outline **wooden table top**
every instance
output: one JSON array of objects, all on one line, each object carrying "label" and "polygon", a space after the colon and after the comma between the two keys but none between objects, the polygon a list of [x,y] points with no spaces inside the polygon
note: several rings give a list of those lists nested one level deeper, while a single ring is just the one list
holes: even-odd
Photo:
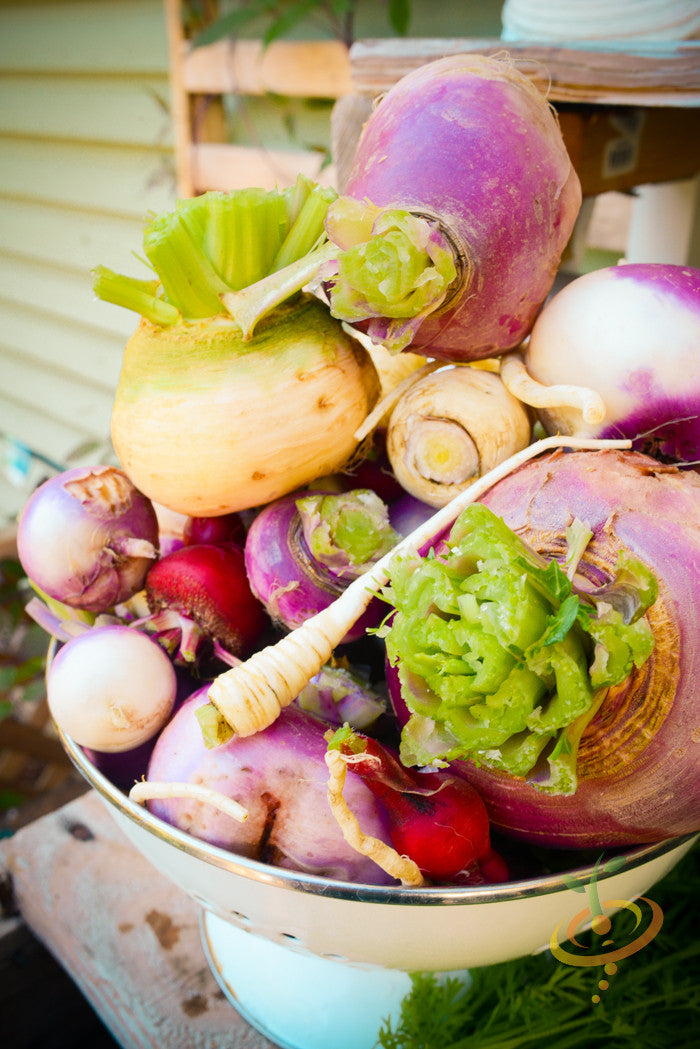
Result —
[{"label": "wooden table top", "polygon": [[160,873],[126,839],[95,792],[90,792],[37,820],[0,842],[0,865],[10,877],[17,906],[26,926],[63,966],[122,1049],[274,1049],[273,1044],[250,1026],[225,998],[208,965],[201,942],[198,905]]}]

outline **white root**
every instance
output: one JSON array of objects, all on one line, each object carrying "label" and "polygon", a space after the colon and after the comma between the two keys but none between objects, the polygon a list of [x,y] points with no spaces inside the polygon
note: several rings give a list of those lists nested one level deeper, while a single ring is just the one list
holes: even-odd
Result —
[{"label": "white root", "polygon": [[212,805],[238,822],[245,822],[249,814],[247,809],[238,802],[219,792],[201,785],[184,782],[160,782],[143,780],[134,784],[129,793],[130,800],[142,805],[149,800],[179,799],[184,797]]},{"label": "white root", "polygon": [[522,402],[536,409],[572,408],[581,412],[584,422],[593,425],[601,424],[606,414],[605,402],[594,388],[565,384],[545,385],[540,383],[530,375],[520,353],[514,352],[505,355],[501,360],[500,375],[504,384],[511,394]]},{"label": "white root", "polygon": [[407,886],[418,887],[426,883],[416,863],[408,857],[400,854],[392,847],[376,837],[364,834],[355,815],[351,811],[343,795],[347,766],[341,754],[336,750],[326,752],[325,758],[329,771],[327,794],[330,807],[346,842],[359,853],[368,857],[387,873]]},{"label": "white root", "polygon": [[403,553],[415,551],[453,523],[464,508],[482,497],[491,487],[525,463],[549,450],[565,448],[589,450],[631,448],[630,440],[606,440],[554,435],[531,444],[475,481],[403,539],[364,574],[353,581],[337,600],[273,645],[266,647],[238,666],[225,671],[212,682],[207,695],[236,734],[247,736],[268,727],[327,661],[335,648],[365,610],[376,591],[387,583],[392,559]]},{"label": "white root", "polygon": [[354,434],[355,439],[360,442],[378,427],[383,424],[387,424],[397,402],[418,380],[444,366],[444,362],[438,361],[428,361],[418,368],[410,371],[385,394],[374,407]]},{"label": "white root", "polygon": [[403,488],[417,499],[436,507],[445,505],[457,494],[471,485],[480,476],[528,445],[531,440],[531,422],[527,408],[509,392],[498,375],[486,370],[461,365],[445,367],[431,374],[423,374],[404,391],[396,402],[387,428],[386,449],[395,476]]}]

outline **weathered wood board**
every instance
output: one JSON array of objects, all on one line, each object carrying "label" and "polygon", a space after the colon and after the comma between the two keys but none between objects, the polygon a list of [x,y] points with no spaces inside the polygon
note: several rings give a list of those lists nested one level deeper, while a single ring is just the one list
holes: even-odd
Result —
[{"label": "weathered wood board", "polygon": [[245,1022],[222,993],[208,965],[200,939],[198,906],[133,849],[95,793],[91,792],[37,820],[0,843],[0,860],[9,872],[18,909],[28,928],[62,965],[123,1049],[271,1049],[274,1045]]}]

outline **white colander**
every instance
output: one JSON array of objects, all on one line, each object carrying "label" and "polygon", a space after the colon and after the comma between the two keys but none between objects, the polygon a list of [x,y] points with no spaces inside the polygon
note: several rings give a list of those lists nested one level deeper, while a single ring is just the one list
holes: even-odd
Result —
[{"label": "white colander", "polygon": [[[570,919],[581,911],[581,897],[567,887],[561,875],[550,875],[485,887],[392,887],[351,884],[273,867],[208,845],[168,825],[122,794],[87,758],[73,741],[62,735],[63,745],[75,765],[100,795],[115,819],[135,847],[160,871],[201,905],[202,940],[212,971],[230,1001],[251,1024],[284,1049],[373,1049],[382,1020],[396,1014],[414,971],[459,972],[528,955],[548,947],[553,934],[563,938]],[[689,851],[699,835],[692,835],[627,851],[624,866],[613,873],[597,872],[599,899],[608,914],[643,895]],[[593,865],[568,872],[587,882],[594,876]]]}]

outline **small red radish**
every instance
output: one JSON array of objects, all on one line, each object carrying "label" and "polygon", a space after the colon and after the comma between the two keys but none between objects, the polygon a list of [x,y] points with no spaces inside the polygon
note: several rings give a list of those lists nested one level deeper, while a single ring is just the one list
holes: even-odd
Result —
[{"label": "small red radish", "polygon": [[476,790],[465,780],[446,772],[438,771],[423,772],[405,768],[389,748],[372,738],[353,731],[347,726],[337,731],[329,743],[329,748],[338,750],[348,766],[365,784],[386,809],[389,819],[389,831],[392,844],[396,851],[416,863],[422,874],[433,881],[446,883],[457,880],[472,884],[507,880],[508,874],[504,863],[491,847],[489,820],[485,806]]},{"label": "small red radish", "polygon": [[206,544],[218,544],[232,542],[240,546],[244,546],[246,534],[246,528],[242,517],[236,512],[219,516],[201,517],[188,517],[184,524],[183,535],[183,541],[185,545]]},{"label": "small red radish", "polygon": [[233,661],[250,652],[269,625],[269,620],[262,605],[252,593],[245,569],[243,550],[232,544],[200,544],[181,547],[155,563],[147,574],[145,587],[148,604],[153,614],[152,623],[157,629],[179,628],[182,636],[179,655],[186,661],[194,661],[201,640],[205,638],[213,642],[220,658],[233,657]]}]

